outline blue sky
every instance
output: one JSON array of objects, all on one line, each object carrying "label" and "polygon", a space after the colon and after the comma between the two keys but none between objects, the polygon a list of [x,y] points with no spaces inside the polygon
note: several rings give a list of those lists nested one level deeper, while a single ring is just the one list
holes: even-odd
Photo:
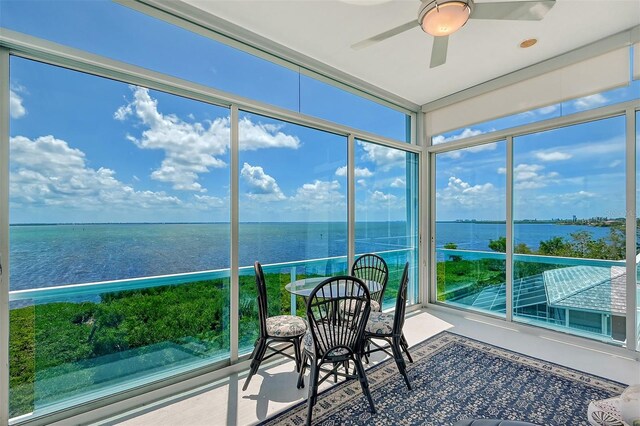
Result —
[{"label": "blue sky", "polygon": [[[607,119],[514,138],[514,220],[523,220],[563,218],[618,217],[625,217],[625,127],[624,116]],[[506,168],[506,142],[499,142],[437,155],[436,169],[436,200],[437,220],[505,220]],[[550,106],[435,136],[433,143],[439,144],[528,123],[566,115],[640,97],[640,81],[634,81],[630,86]]]},{"label": "blue sky", "polygon": [[[11,223],[50,222],[229,221],[229,113],[226,109],[147,89],[12,57],[11,68]],[[0,2],[2,26],[272,104],[402,140],[406,139],[406,117],[402,114],[264,60],[108,1],[5,1]],[[240,193],[241,221],[346,221],[346,138],[251,114],[241,114]],[[515,219],[538,219],[624,215],[624,124],[612,119],[519,138],[515,145]],[[505,184],[505,143],[496,143],[437,156],[437,220],[473,219],[504,220]],[[406,153],[359,141],[356,147],[356,181],[357,220],[403,220],[406,216]],[[436,144],[639,97],[639,81],[631,86],[461,129],[433,138]]]},{"label": "blue sky", "polygon": [[[12,57],[11,68],[11,223],[229,221],[229,110],[151,90]],[[107,1],[58,1],[54,2],[2,1],[2,26],[74,47],[280,106],[402,140],[406,137],[405,115],[230,47]],[[346,221],[346,138],[243,112],[240,121],[240,217],[242,221]],[[405,153],[360,141],[357,147],[358,203],[367,206],[366,220],[403,220],[406,215]]]}]

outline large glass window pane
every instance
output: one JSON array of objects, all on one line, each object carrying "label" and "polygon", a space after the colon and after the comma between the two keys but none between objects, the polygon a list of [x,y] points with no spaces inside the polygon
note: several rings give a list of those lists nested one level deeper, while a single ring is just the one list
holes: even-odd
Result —
[{"label": "large glass window pane", "polygon": [[218,107],[15,57],[11,58],[10,219],[10,416],[37,415],[114,393],[228,357],[229,341],[229,111]]},{"label": "large glass window pane", "polygon": [[346,171],[347,143],[344,137],[248,113],[240,113],[239,196],[239,251],[241,271],[240,282],[240,351],[251,351],[258,332],[257,318],[256,287],[253,272],[253,262],[258,261],[263,264],[268,291],[268,307],[270,315],[293,314],[305,315],[305,305],[302,299],[293,297],[283,288],[291,281],[312,276],[331,276],[345,273],[347,269],[347,190]]},{"label": "large glass window pane", "polygon": [[411,142],[411,117],[403,113],[315,79],[301,75],[300,84],[300,112],[359,129],[401,141]]},{"label": "large glass window pane", "polygon": [[625,117],[620,116],[518,137],[514,139],[514,267],[513,312],[515,319],[607,341],[622,343],[625,339],[626,286],[625,251]]},{"label": "large glass window pane", "polygon": [[435,233],[437,280],[437,301],[504,317],[506,310],[505,274],[506,230],[505,220],[506,166],[506,143],[501,141],[436,155],[436,224]]},{"label": "large glass window pane", "polygon": [[[636,112],[636,188],[636,212],[637,218],[636,223],[639,230],[640,228],[640,112]],[[637,319],[636,332],[638,333],[637,346],[637,350],[640,350],[640,277],[640,271],[638,267],[638,256],[640,253],[640,241],[638,241],[638,230],[636,230],[636,290],[637,288],[636,297],[636,321]]]},{"label": "large glass window pane", "polygon": [[[537,122],[570,115],[580,112],[640,98],[640,80],[630,80],[628,85],[603,92],[572,99],[523,112],[472,125],[465,128],[456,129],[433,137],[431,142],[435,145],[472,137],[477,135],[511,128]],[[633,48],[628,51],[632,54]]]},{"label": "large glass window pane", "polygon": [[[3,0],[0,4],[0,26],[72,47],[205,85],[228,92],[403,141],[407,141],[411,134],[407,116],[403,113],[312,78],[302,75],[297,71],[258,57],[220,42],[142,13],[112,1],[102,0],[60,0],[52,1],[30,0]],[[167,61],[167,51],[172,57]]]},{"label": "large glass window pane", "polygon": [[365,141],[356,141],[355,162],[355,177],[356,181],[355,202],[356,222],[355,248],[356,256],[367,253],[376,253],[385,260],[389,268],[389,279],[387,288],[384,294],[383,308],[394,308],[398,288],[405,263],[409,261],[410,267],[409,303],[416,303],[418,295],[418,164],[417,155],[393,148],[386,147]]}]

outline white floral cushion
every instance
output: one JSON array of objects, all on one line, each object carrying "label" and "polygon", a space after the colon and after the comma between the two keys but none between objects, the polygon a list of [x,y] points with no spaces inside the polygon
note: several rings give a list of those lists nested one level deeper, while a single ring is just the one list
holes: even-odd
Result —
[{"label": "white floral cushion", "polygon": [[[303,338],[304,348],[311,353],[315,353],[315,346],[313,341],[313,337],[312,333],[310,329],[308,329]],[[337,356],[349,353],[348,349],[342,348],[338,348],[331,351],[328,355]],[[316,333],[324,333],[323,329],[316,329]]]},{"label": "white floral cushion", "polygon": [[266,319],[266,326],[268,335],[278,337],[290,337],[301,336],[306,330],[306,323],[302,318],[290,315],[282,315],[278,316],[270,317]]},{"label": "white floral cushion", "polygon": [[371,312],[365,329],[367,333],[374,334],[382,334],[387,335],[392,333],[393,329],[394,313],[375,312]]},{"label": "white floral cushion", "polygon": [[588,420],[591,425],[598,426],[629,426],[623,419],[620,410],[620,397],[610,398],[591,402],[588,407]]},{"label": "white floral cushion", "polygon": [[[357,302],[354,300],[343,300],[340,304],[340,309],[345,312],[350,313],[356,310]],[[371,312],[378,312],[382,309],[380,309],[380,305],[377,301],[371,300],[370,303],[371,308]]]}]

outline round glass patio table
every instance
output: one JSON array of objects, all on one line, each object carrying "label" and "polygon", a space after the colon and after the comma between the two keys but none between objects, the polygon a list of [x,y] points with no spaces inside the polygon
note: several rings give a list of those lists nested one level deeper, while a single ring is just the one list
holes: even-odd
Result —
[{"label": "round glass patio table", "polygon": [[[307,278],[294,281],[285,285],[285,289],[291,293],[302,297],[306,300],[316,286],[330,277],[315,277],[311,278]],[[379,292],[383,289],[379,282],[368,280],[363,280],[371,295]],[[344,286],[339,285],[339,281],[334,283],[336,297],[344,293]]]}]

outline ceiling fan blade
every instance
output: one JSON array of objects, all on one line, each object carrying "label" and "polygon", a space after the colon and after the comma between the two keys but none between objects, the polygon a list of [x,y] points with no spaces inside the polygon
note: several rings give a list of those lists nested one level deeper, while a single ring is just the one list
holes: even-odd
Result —
[{"label": "ceiling fan blade", "polygon": [[513,20],[542,20],[546,14],[555,4],[556,0],[544,0],[540,1],[523,1],[484,3],[475,3],[471,18],[476,19],[490,19]]},{"label": "ceiling fan blade", "polygon": [[357,50],[364,48],[379,42],[387,39],[418,26],[416,19],[399,26],[354,44],[351,47],[352,49]]},{"label": "ceiling fan blade", "polygon": [[434,38],[431,57],[430,68],[434,68],[443,64],[446,62],[447,53],[449,36],[439,36]]}]

